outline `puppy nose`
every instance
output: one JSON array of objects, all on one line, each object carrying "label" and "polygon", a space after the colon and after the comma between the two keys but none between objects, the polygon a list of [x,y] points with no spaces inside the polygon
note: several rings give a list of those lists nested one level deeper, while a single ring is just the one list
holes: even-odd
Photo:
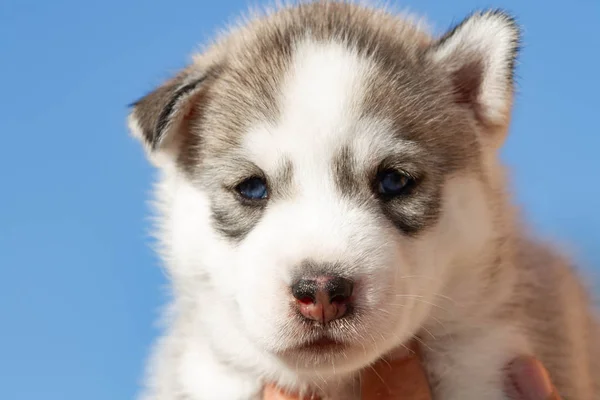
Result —
[{"label": "puppy nose", "polygon": [[292,294],[295,298],[299,311],[305,318],[325,324],[333,320],[341,318],[347,313],[351,296],[353,291],[353,282],[345,278],[334,276],[324,276],[315,278],[306,278],[300,279],[294,282],[291,288]]}]

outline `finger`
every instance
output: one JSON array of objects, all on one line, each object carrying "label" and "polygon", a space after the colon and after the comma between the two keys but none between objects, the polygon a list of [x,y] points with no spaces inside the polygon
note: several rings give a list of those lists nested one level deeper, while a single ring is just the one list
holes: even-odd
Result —
[{"label": "finger", "polygon": [[511,393],[513,397],[519,400],[561,400],[556,389],[552,384],[548,373],[541,363],[533,357],[528,356],[526,357],[520,357],[516,359],[509,365],[507,387],[507,392]]},{"label": "finger", "polygon": [[263,400],[320,400],[315,397],[301,397],[296,394],[291,394],[284,391],[280,389],[273,385],[266,385],[263,391]]},{"label": "finger", "polygon": [[396,400],[400,399],[421,400],[431,400],[431,394],[425,371],[421,363],[420,354],[417,347],[414,345],[412,354],[407,357],[387,361],[383,360],[378,362],[370,368],[366,369],[361,376],[362,384],[361,388],[363,400]]}]

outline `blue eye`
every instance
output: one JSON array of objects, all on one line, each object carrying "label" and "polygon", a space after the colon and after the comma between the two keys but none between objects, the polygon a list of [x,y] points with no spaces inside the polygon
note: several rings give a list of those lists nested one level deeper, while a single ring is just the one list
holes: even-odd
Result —
[{"label": "blue eye", "polygon": [[254,200],[259,200],[267,198],[268,192],[266,183],[264,179],[257,177],[253,177],[244,181],[237,186],[236,189],[240,195],[247,199]]},{"label": "blue eye", "polygon": [[385,170],[378,174],[377,181],[377,189],[380,194],[387,196],[396,196],[402,194],[412,181],[412,179],[406,174],[399,171],[389,169],[391,170]]}]

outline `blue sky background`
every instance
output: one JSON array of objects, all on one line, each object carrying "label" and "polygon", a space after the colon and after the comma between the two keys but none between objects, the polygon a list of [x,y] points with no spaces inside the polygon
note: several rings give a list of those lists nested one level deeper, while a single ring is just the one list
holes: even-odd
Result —
[{"label": "blue sky background", "polygon": [[[165,301],[165,279],[149,246],[147,203],[153,172],[145,160],[140,145],[128,136],[125,127],[126,106],[188,62],[190,52],[246,7],[247,1],[150,1],[0,0],[0,270],[0,398],[10,400],[101,400],[132,399],[138,388],[144,359],[157,332],[154,324],[159,306]],[[600,129],[598,125],[600,82],[600,4],[599,0],[545,1],[432,1],[415,0],[398,3],[428,17],[440,32],[477,7],[500,6],[514,12],[524,26],[525,44],[518,72],[520,84],[511,136],[504,155],[513,168],[515,191],[531,222],[548,236],[565,240],[575,250],[592,278],[600,272],[599,171]]]}]

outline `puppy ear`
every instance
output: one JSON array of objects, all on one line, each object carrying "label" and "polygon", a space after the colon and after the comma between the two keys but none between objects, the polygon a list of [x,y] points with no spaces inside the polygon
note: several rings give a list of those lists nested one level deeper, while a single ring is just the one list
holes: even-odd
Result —
[{"label": "puppy ear", "polygon": [[520,43],[520,30],[514,19],[509,15],[501,11],[494,10],[474,13],[438,40],[428,51],[428,58],[446,70],[453,85],[455,98],[457,102],[471,108],[478,122],[489,128],[506,127],[510,118],[514,88],[514,71]]},{"label": "puppy ear", "polygon": [[156,89],[130,105],[131,109],[128,119],[129,128],[133,136],[141,140],[144,144],[150,159],[159,164],[166,159],[172,159],[176,157],[179,150],[179,145],[181,141],[181,132],[185,127],[185,123],[197,104],[201,99],[206,84],[207,74],[189,67]]}]

